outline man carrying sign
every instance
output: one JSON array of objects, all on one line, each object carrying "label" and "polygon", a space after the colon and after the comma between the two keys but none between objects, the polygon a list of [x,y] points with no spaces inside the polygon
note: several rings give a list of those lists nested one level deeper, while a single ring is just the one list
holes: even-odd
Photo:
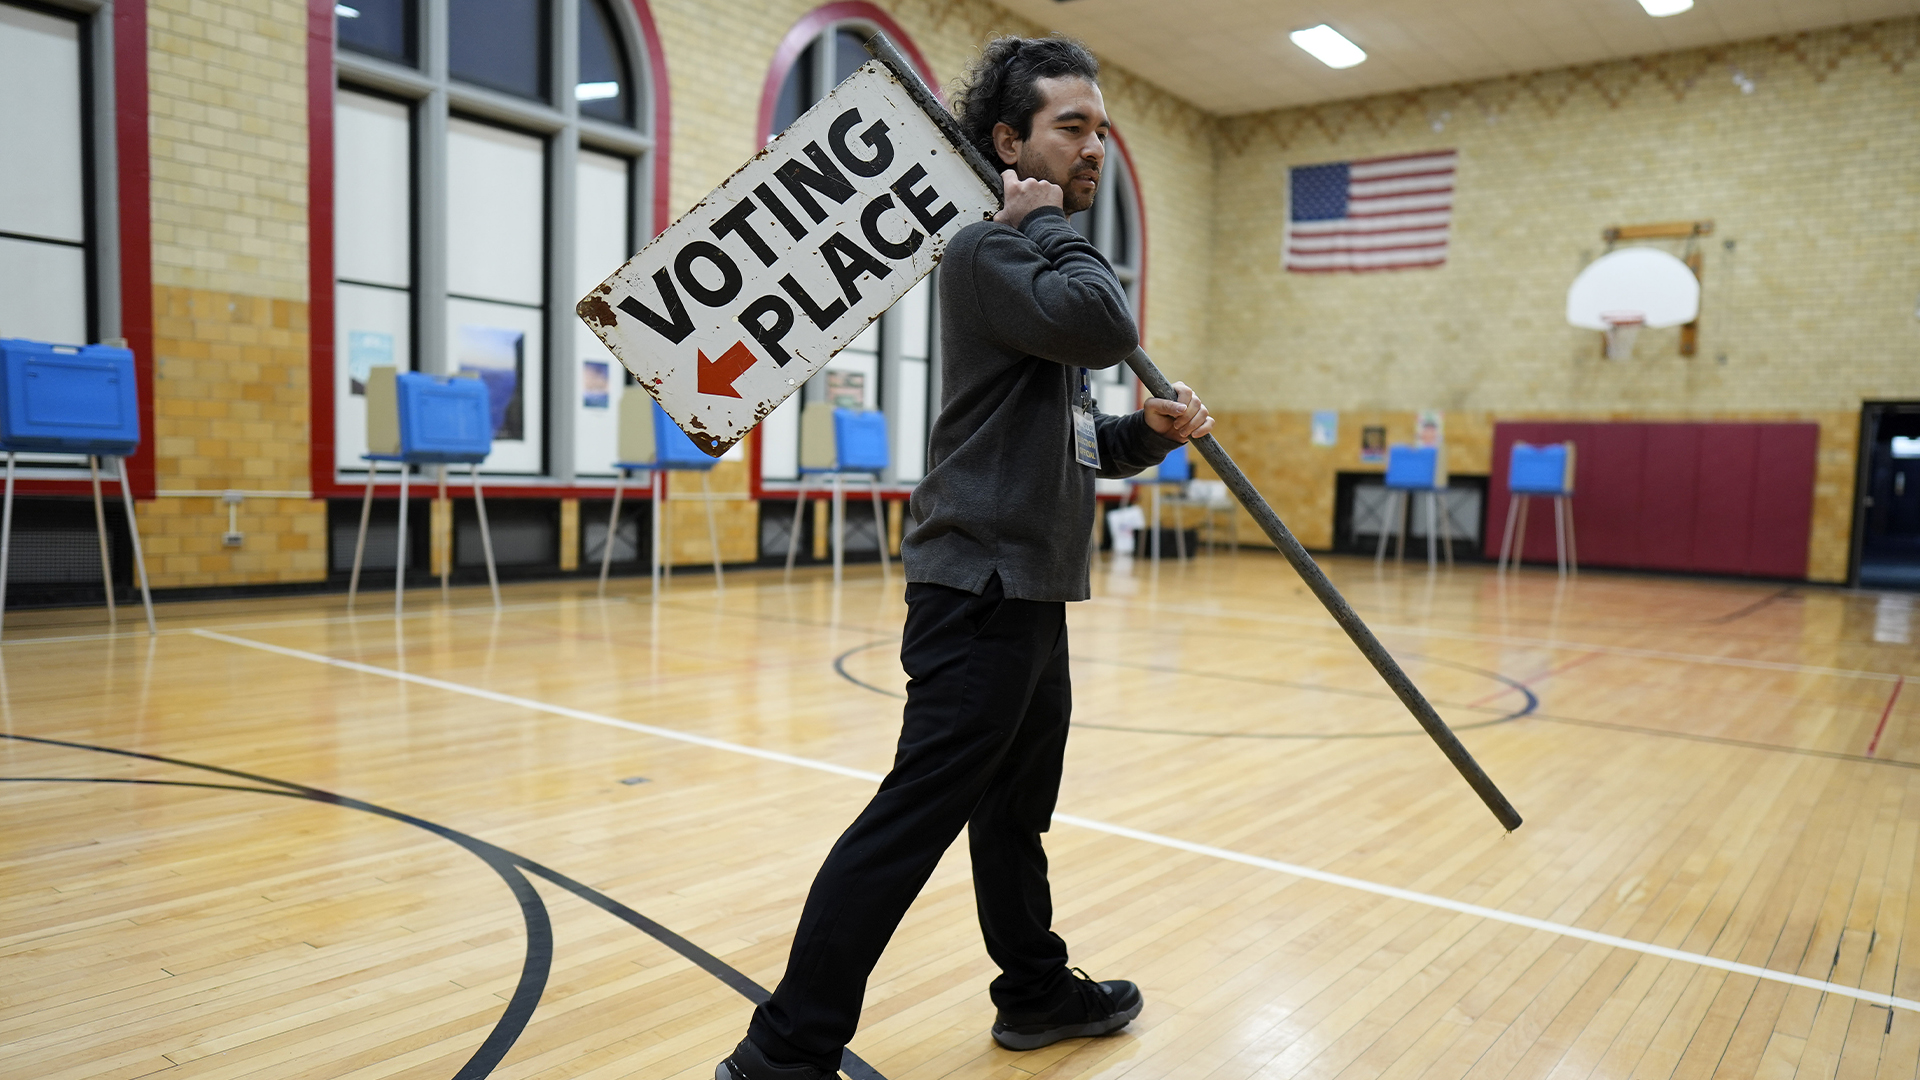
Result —
[{"label": "man carrying sign", "polygon": [[997,1042],[1017,1050],[1118,1030],[1140,1013],[1142,996],[1130,981],[1095,982],[1067,966],[1067,946],[1051,929],[1052,908],[1042,842],[1056,802],[1071,708],[1064,603],[1090,596],[1086,539],[1093,525],[1093,478],[1133,476],[1213,426],[1206,409],[1188,388],[1124,417],[1098,413],[1087,370],[1117,366],[1137,347],[1137,331],[1123,287],[1104,258],[1067,221],[1094,202],[1109,128],[1092,55],[1068,38],[994,40],[974,67],[955,109],[962,128],[988,159],[1006,165],[1004,209],[958,233],[946,252],[940,287],[944,376],[941,411],[930,436],[930,469],[912,497],[912,527],[901,544],[909,585],[901,662],[912,679],[894,766],[872,801],[834,846],[810,889],[784,979],[753,1017],[748,1036],[716,1070],[716,1080],[807,1080],[834,1075],[856,1026],[867,979],[899,921],[963,826],[968,829],[978,910],[987,950],[1003,972],[991,985]]}]

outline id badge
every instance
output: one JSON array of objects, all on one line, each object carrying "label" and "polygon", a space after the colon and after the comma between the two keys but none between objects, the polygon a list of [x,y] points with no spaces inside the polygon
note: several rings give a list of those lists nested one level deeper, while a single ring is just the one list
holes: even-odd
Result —
[{"label": "id badge", "polygon": [[1100,466],[1096,428],[1093,411],[1093,402],[1087,369],[1081,368],[1080,373],[1080,393],[1071,410],[1074,432],[1074,453],[1076,461],[1080,464],[1097,470]]}]

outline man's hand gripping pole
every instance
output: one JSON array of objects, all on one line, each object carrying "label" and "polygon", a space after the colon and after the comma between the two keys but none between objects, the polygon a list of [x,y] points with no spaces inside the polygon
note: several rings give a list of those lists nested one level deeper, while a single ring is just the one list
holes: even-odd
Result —
[{"label": "man's hand gripping pole", "polygon": [[[1507,831],[1520,827],[1523,820],[1395,660],[1338,591],[1215,438],[1207,435],[1191,442],[1282,553],[1310,589]],[[888,66],[915,101],[927,113],[993,193],[1003,190],[1000,175],[968,140],[952,116],[921,79],[913,66],[887,36],[880,32],[866,42],[867,51]],[[1171,384],[1142,349],[1136,349],[1126,362],[1155,397],[1175,399]]]}]

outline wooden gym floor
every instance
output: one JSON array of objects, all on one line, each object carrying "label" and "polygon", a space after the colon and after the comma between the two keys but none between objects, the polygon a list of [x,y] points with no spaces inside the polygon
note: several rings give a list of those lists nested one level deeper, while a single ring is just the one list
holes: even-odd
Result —
[{"label": "wooden gym floor", "polygon": [[[886,1077],[1914,1077],[1920,1057],[1920,696],[1911,599],[1819,588],[1589,574],[1565,585],[1532,568],[1506,584],[1479,566],[1436,575],[1330,558],[1330,570],[1528,820],[1506,836],[1274,554],[1096,570],[1096,600],[1071,608],[1079,707],[1051,854],[1058,926],[1089,973],[1141,982],[1148,1006],[1127,1033],[1020,1054],[997,1049],[963,845],[944,862],[875,973],[855,1053]],[[658,604],[632,579],[604,603],[577,583],[513,586],[497,618],[480,590],[414,592],[401,622],[377,593],[351,618],[338,597],[163,606],[161,636],[108,635],[98,610],[10,614],[0,684],[0,1074],[9,1077],[705,1077],[743,1031],[753,985],[776,981],[811,872],[888,765],[899,712],[900,581],[861,566],[838,592],[817,572],[784,586],[777,572],[681,578]]]}]

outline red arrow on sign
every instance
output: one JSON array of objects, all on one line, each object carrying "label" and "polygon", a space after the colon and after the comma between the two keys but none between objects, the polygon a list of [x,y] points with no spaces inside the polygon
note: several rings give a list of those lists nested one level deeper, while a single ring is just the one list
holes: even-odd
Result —
[{"label": "red arrow on sign", "polygon": [[733,381],[757,361],[757,357],[741,342],[737,343],[715,360],[709,360],[702,351],[698,350],[697,389],[700,394],[738,398],[742,396],[733,388]]}]

